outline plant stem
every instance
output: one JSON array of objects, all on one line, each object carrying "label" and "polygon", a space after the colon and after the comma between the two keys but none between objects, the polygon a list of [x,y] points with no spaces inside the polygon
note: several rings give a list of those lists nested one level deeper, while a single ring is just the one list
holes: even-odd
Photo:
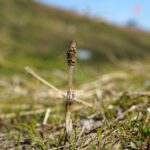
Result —
[{"label": "plant stem", "polygon": [[74,67],[76,60],[76,52],[77,48],[76,47],[76,43],[75,41],[71,41],[68,48],[67,53],[68,70],[68,88],[67,92],[66,107],[66,122],[65,126],[66,130],[66,140],[68,140],[68,138],[69,138],[73,128],[72,122],[71,115],[72,108],[71,107],[73,103],[73,73]]}]

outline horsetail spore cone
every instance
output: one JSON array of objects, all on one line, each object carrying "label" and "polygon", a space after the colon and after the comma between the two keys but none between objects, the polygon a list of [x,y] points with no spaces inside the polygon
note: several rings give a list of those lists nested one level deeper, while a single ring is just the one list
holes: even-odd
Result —
[{"label": "horsetail spore cone", "polygon": [[69,44],[69,46],[67,50],[67,58],[68,66],[74,66],[76,62],[76,58],[77,46],[75,41],[73,39]]},{"label": "horsetail spore cone", "polygon": [[73,102],[73,91],[72,86],[73,74],[73,70],[76,62],[76,58],[77,46],[75,41],[73,40],[72,40],[69,45],[68,49],[67,50],[67,55],[68,71],[68,88],[67,92],[66,107],[66,134],[67,138],[69,137],[73,127],[72,123],[71,114],[71,106]]}]

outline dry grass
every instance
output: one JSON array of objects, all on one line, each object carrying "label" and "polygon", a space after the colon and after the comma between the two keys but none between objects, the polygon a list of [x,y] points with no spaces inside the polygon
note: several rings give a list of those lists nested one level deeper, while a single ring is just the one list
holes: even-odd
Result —
[{"label": "dry grass", "polygon": [[[149,125],[150,114],[149,110],[150,106],[150,93],[149,76],[148,72],[150,71],[148,65],[143,63],[139,64],[134,63],[134,67],[129,66],[127,63],[122,66],[123,70],[119,69],[107,74],[103,74],[97,78],[97,79],[82,85],[75,91],[75,97],[93,105],[93,107],[88,107],[79,103],[75,103],[72,107],[73,114],[72,118],[73,120],[73,130],[69,139],[69,145],[68,149],[99,149],[103,150],[108,149],[113,149],[118,150],[125,149],[132,150],[136,149],[147,150],[142,147],[149,147],[149,138],[150,134]],[[27,80],[21,78],[13,82],[3,81],[1,85],[1,97],[6,100],[1,102],[3,103],[1,111],[1,130],[0,139],[1,143],[0,145],[1,149],[13,149],[20,148],[31,149],[31,147],[37,149],[66,149],[64,144],[65,136],[64,128],[65,128],[64,120],[65,112],[65,100],[61,94],[57,93],[55,88],[49,88],[37,81],[36,84]],[[43,126],[43,121],[45,117],[45,113],[48,107],[52,110]],[[24,107],[17,108],[17,104]],[[60,90],[63,94],[66,91]],[[11,89],[9,94],[8,89]]]}]

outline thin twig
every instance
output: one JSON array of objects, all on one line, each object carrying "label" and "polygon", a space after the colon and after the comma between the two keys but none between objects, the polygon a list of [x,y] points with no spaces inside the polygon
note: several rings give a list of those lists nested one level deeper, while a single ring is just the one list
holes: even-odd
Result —
[{"label": "thin twig", "polygon": [[62,94],[64,93],[57,88],[42,78],[38,75],[29,67],[25,67],[25,71],[34,77],[42,83],[52,89],[59,93],[63,93]]},{"label": "thin twig", "polygon": [[132,106],[121,114],[121,115],[116,118],[115,121],[117,121],[124,118],[128,113],[137,109],[144,106],[146,104],[144,103],[145,104],[142,103],[138,105],[134,105]]},{"label": "thin twig", "polygon": [[48,108],[45,114],[44,121],[43,119],[43,124],[44,126],[47,122],[49,115],[51,111],[51,110],[52,109]]},{"label": "thin twig", "polygon": [[91,136],[91,140],[87,143],[85,145],[84,144],[82,148],[84,148],[84,149],[88,147],[90,144],[91,143],[93,142],[96,137],[95,135],[93,138]]},{"label": "thin twig", "polygon": [[2,104],[0,105],[0,109],[4,109],[5,108],[13,110],[14,109],[25,109],[23,110],[27,109],[31,109],[29,108],[36,109],[40,109],[44,107],[41,105],[35,105],[21,104],[14,104],[16,103],[9,105],[11,104]]},{"label": "thin twig", "polygon": [[[29,67],[25,67],[25,71],[34,77],[42,83],[55,91],[59,93],[60,93],[60,94],[63,98],[66,97],[66,94],[57,88],[53,85],[42,78],[38,75]],[[74,97],[74,101],[75,101],[84,105],[88,107],[91,107],[92,109],[93,105],[92,104],[79,99]]]},{"label": "thin twig", "polygon": [[146,91],[142,91],[144,92],[130,92],[124,95],[129,96],[137,96],[146,97],[150,97],[150,92]]},{"label": "thin twig", "polygon": [[46,112],[47,109],[39,109],[37,110],[27,111],[18,113],[14,113],[4,114],[0,115],[0,119],[9,119],[19,116],[27,116],[39,114]]},{"label": "thin twig", "polygon": [[81,137],[85,130],[85,127],[83,126],[81,131],[78,137],[76,144],[76,149],[79,144]]}]

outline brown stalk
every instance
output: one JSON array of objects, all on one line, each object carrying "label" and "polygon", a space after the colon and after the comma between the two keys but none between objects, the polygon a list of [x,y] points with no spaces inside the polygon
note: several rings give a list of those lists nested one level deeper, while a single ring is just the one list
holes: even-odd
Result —
[{"label": "brown stalk", "polygon": [[66,116],[65,121],[66,137],[66,141],[69,138],[73,128],[72,122],[71,115],[72,108],[71,107],[73,103],[73,89],[72,85],[73,77],[73,72],[76,61],[76,55],[77,49],[76,42],[73,40],[72,40],[69,45],[68,49],[67,50],[67,55],[68,71],[68,88],[67,92],[66,105]]}]

